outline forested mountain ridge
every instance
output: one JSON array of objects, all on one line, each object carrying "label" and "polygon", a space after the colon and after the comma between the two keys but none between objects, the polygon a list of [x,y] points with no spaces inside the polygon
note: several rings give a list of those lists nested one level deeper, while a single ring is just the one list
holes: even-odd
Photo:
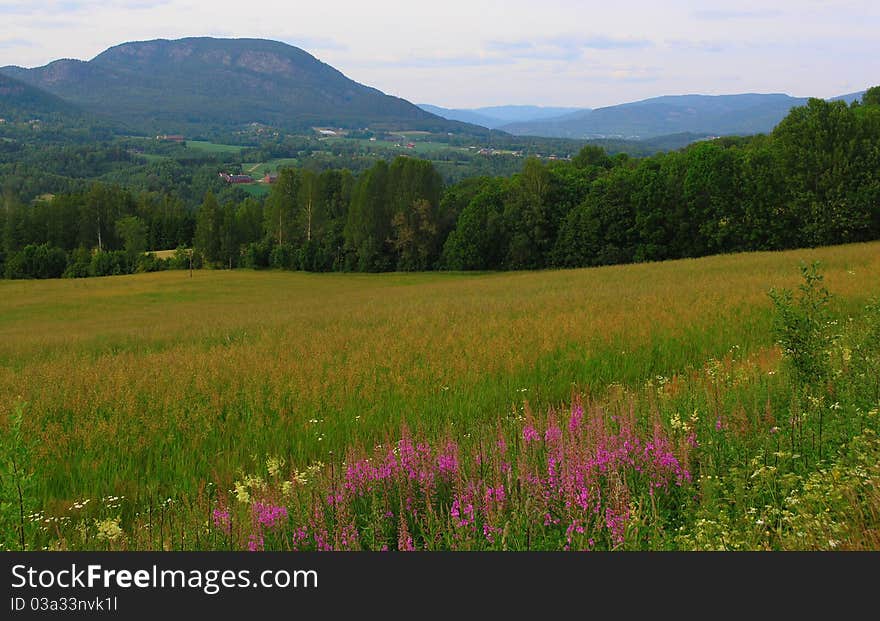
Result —
[{"label": "forested mountain ridge", "polygon": [[125,43],[108,49],[90,61],[59,60],[38,68],[3,67],[0,71],[92,112],[103,114],[135,129],[151,133],[187,133],[223,130],[259,122],[291,130],[320,126],[360,128],[368,125],[382,128],[483,133],[487,130],[439,118],[406,101],[358,83],[299,48],[270,40],[190,38]]},{"label": "forested mountain ridge", "polygon": [[47,117],[65,116],[78,118],[82,116],[82,110],[62,99],[22,81],[0,73],[0,118],[10,122],[27,122],[33,120],[43,120]]}]

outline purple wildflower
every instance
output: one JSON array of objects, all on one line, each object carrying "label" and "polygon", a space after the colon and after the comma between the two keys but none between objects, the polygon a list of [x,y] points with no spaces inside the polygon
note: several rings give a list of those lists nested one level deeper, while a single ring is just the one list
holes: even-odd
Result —
[{"label": "purple wildflower", "polygon": [[527,445],[532,442],[540,440],[540,435],[537,431],[531,424],[527,424],[523,429],[522,434],[524,443]]},{"label": "purple wildflower", "polygon": [[264,540],[262,534],[252,534],[249,538],[248,546],[248,550],[252,552],[263,551],[264,549]]},{"label": "purple wildflower", "polygon": [[212,515],[214,526],[219,529],[228,530],[231,526],[231,516],[229,510],[226,508],[218,508],[213,511]]},{"label": "purple wildflower", "polygon": [[274,528],[281,525],[288,517],[288,512],[286,507],[256,502],[253,507],[253,514],[258,524],[267,528]]}]

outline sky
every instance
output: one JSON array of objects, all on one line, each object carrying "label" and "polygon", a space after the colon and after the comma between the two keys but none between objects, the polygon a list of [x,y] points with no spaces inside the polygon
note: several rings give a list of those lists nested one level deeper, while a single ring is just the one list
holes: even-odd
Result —
[{"label": "sky", "polygon": [[456,107],[525,104],[552,106],[597,107],[668,94],[786,93],[797,96],[829,97],[861,90],[880,83],[880,0],[749,0],[698,2],[675,0],[591,1],[553,0],[444,0],[440,2],[371,0],[314,2],[262,0],[250,3],[239,0],[0,0],[0,65],[35,67],[63,57],[89,60],[107,48],[126,41],[197,36],[273,39],[301,47],[355,80],[414,102]]}]

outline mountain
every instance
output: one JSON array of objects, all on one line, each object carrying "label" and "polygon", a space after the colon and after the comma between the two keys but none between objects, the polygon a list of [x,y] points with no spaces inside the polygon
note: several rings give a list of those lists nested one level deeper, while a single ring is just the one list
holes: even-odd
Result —
[{"label": "mountain", "polygon": [[828,101],[843,101],[849,104],[853,103],[855,101],[860,101],[867,91],[859,91],[861,92],[847,94],[832,98]]},{"label": "mountain", "polygon": [[723,135],[769,132],[794,107],[806,104],[807,99],[791,97],[783,94],[742,94],[718,96],[692,95],[659,97],[631,103],[575,113],[549,120],[504,125],[499,129],[518,135],[534,135],[570,138],[619,138],[642,139],[666,135],[684,133]]},{"label": "mountain", "polygon": [[0,74],[0,117],[11,122],[24,122],[37,119],[43,121],[65,117],[81,117],[82,113],[77,107],[47,92],[16,79]]},{"label": "mountain", "polygon": [[485,133],[485,130],[437,117],[408,102],[355,82],[301,49],[278,42],[255,39],[190,38],[178,40],[158,40],[127,43],[110,48],[90,61],[59,60],[39,68],[4,67],[0,71],[84,108],[122,122],[133,128],[156,133],[194,133],[208,130],[238,128],[251,123],[261,123],[289,129],[303,129],[314,126],[358,128],[368,126],[384,129]]},{"label": "mountain", "polygon": [[451,109],[425,104],[419,104],[420,108],[438,116],[451,120],[459,121],[494,129],[510,123],[525,123],[553,118],[585,110],[578,108],[571,108],[549,107],[518,105],[519,106],[503,106],[485,107],[473,109]]},{"label": "mountain", "polygon": [[434,115],[450,120],[468,123],[492,129],[507,123],[503,120],[486,116],[474,110],[464,109],[449,109],[427,104],[417,104],[420,108]]}]

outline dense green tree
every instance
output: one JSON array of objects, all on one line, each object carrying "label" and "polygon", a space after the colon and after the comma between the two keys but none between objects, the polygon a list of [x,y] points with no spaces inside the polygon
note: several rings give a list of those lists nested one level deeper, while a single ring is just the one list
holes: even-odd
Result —
[{"label": "dense green tree", "polygon": [[439,237],[440,231],[440,205],[443,188],[443,181],[430,161],[402,157],[396,159],[389,168],[388,181],[388,199],[392,225],[390,239],[395,258],[396,268],[404,271],[425,270],[433,266],[439,257],[442,241]]},{"label": "dense green tree", "polygon": [[824,245],[866,239],[872,225],[857,184],[851,183],[866,173],[873,176],[877,173],[864,170],[870,160],[863,157],[863,152],[870,143],[861,141],[858,116],[845,103],[811,99],[806,107],[795,108],[774,131],[774,143],[778,149],[788,182],[794,209],[801,219],[801,244]]},{"label": "dense green tree", "polygon": [[263,207],[262,203],[254,198],[250,197],[239,204],[235,210],[235,226],[240,243],[247,244],[259,241],[263,233]]},{"label": "dense green tree", "polygon": [[880,86],[875,86],[868,89],[863,97],[861,101],[863,105],[867,105],[880,106]]},{"label": "dense green tree", "polygon": [[509,183],[503,180],[493,179],[485,182],[481,190],[468,204],[460,214],[457,226],[448,237],[444,246],[442,263],[448,270],[477,270],[504,269],[508,245],[508,232],[505,226],[504,205]]},{"label": "dense green tree", "polygon": [[739,191],[741,185],[737,159],[734,151],[713,143],[707,142],[696,146],[687,153],[688,164],[683,184],[684,200],[687,205],[687,216],[693,223],[698,223],[698,233],[692,241],[688,256],[695,256],[744,249],[736,234],[737,230],[736,223],[741,221],[742,215],[739,211],[742,203]]},{"label": "dense green tree", "polygon": [[287,168],[281,170],[268,198],[264,212],[265,220],[264,226],[266,234],[272,238],[278,244],[291,243],[302,237],[297,221],[299,207],[301,180],[301,173],[295,169]]},{"label": "dense green tree", "polygon": [[30,244],[10,256],[6,263],[6,277],[13,279],[44,279],[61,277],[67,265],[67,255],[62,249],[54,247],[48,244]]},{"label": "dense green tree", "polygon": [[219,203],[213,193],[209,191],[205,196],[204,200],[197,213],[194,246],[197,252],[199,252],[206,262],[211,263],[223,262],[224,258],[221,253],[223,217]]},{"label": "dense green tree", "polygon": [[605,150],[600,147],[592,145],[588,145],[583,148],[572,160],[573,165],[580,169],[585,169],[593,167],[603,169],[609,169],[614,165],[612,160],[608,155]]},{"label": "dense green tree", "polygon": [[136,216],[125,216],[117,221],[115,226],[117,234],[123,241],[124,250],[132,257],[145,253],[147,249],[148,235],[147,225],[142,219]]},{"label": "dense green tree", "polygon": [[349,259],[348,266],[359,271],[384,271],[392,268],[392,254],[390,249],[391,221],[393,214],[388,194],[389,165],[381,160],[362,175],[355,188],[344,232],[346,246]]},{"label": "dense green tree", "polygon": [[219,260],[222,264],[230,269],[234,267],[238,266],[241,256],[241,234],[236,217],[236,211],[235,206],[230,203],[226,203],[220,207],[219,221],[220,220]]},{"label": "dense green tree", "polygon": [[543,163],[536,158],[528,158],[525,163],[522,172],[514,178],[514,186],[506,196],[504,213],[505,225],[510,235],[505,262],[510,269],[530,269],[544,267],[545,258],[555,240],[554,224],[548,199],[551,181],[551,175]]}]

